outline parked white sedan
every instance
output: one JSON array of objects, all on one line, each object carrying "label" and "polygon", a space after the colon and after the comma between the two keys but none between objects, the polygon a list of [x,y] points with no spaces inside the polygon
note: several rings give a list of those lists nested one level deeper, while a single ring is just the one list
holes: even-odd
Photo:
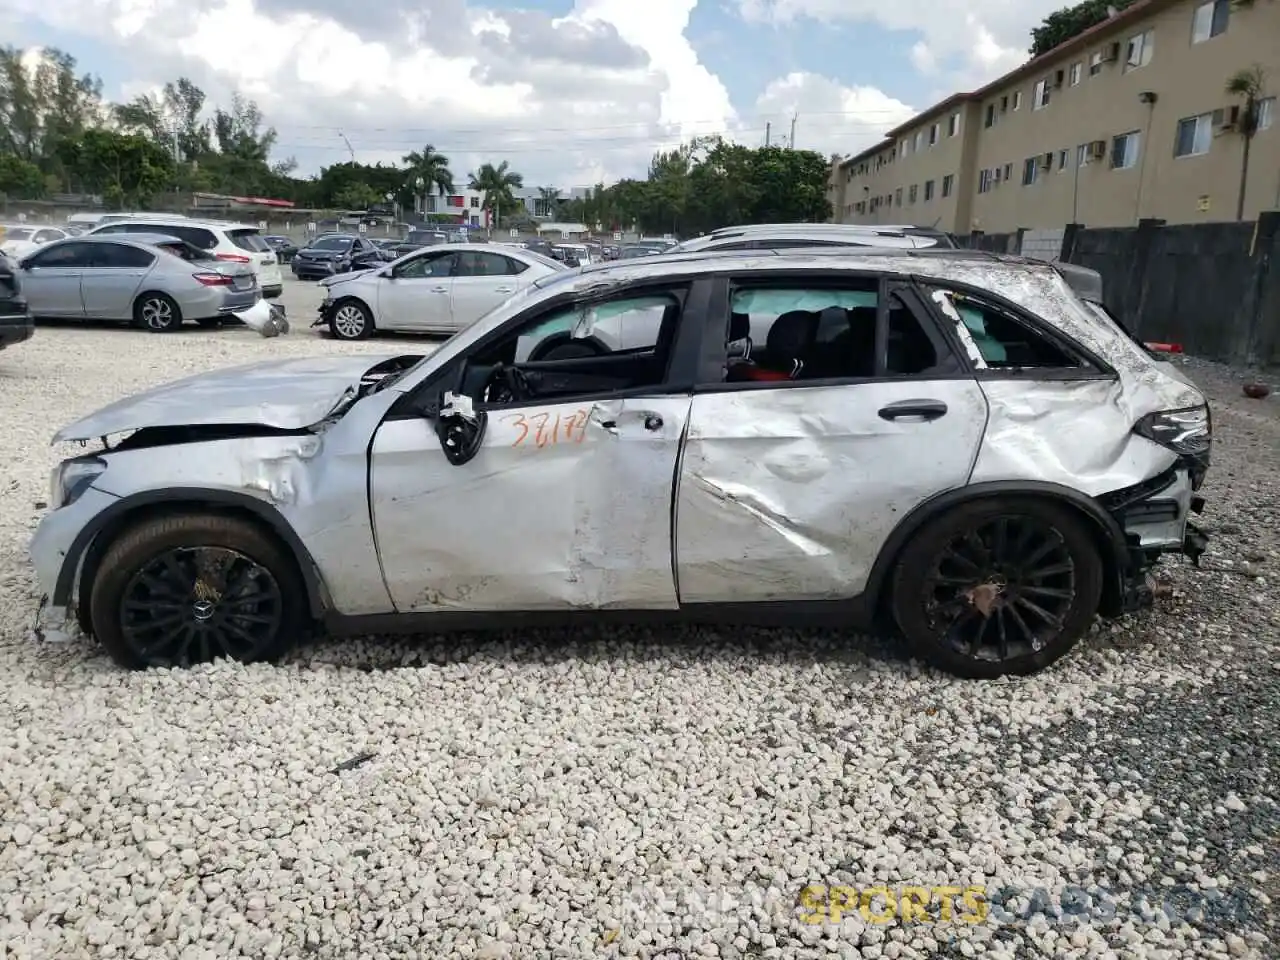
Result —
[{"label": "parked white sedan", "polygon": [[438,244],[414,252],[381,268],[326,278],[319,282],[327,289],[315,326],[326,324],[337,339],[352,340],[370,337],[376,330],[451,334],[465,327],[535,281],[566,269],[563,264],[530,250],[504,246],[469,243]]}]

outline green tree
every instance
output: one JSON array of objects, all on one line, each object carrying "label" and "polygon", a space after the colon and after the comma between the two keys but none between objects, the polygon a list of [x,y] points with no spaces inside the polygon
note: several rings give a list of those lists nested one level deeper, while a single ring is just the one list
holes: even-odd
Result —
[{"label": "green tree", "polygon": [[374,188],[363,182],[353,182],[346,185],[334,198],[335,205],[339,208],[353,210],[365,210],[369,207],[383,200]]},{"label": "green tree", "polygon": [[45,179],[38,166],[9,153],[0,153],[0,193],[13,198],[28,199],[38,199],[45,194]]},{"label": "green tree", "polygon": [[277,131],[270,127],[263,129],[263,117],[257,103],[236,93],[228,110],[215,109],[213,121],[213,131],[219,152],[225,155],[265,165],[277,138]]},{"label": "green tree", "polygon": [[1238,71],[1228,79],[1225,89],[1227,93],[1243,100],[1236,128],[1243,140],[1242,154],[1237,206],[1237,220],[1243,220],[1245,207],[1252,142],[1258,131],[1261,111],[1261,101],[1265,98],[1266,84],[1266,73],[1260,65],[1255,65]]},{"label": "green tree", "polygon": [[512,213],[516,211],[517,206],[513,191],[523,186],[523,176],[510,169],[507,161],[503,161],[495,167],[492,163],[482,164],[477,171],[468,174],[469,180],[469,189],[484,192],[483,208],[490,212],[495,227],[500,225],[499,220],[503,210]]},{"label": "green tree", "polygon": [[536,213],[550,217],[554,219],[559,215],[560,207],[562,202],[560,191],[557,187],[544,186],[538,188],[539,194],[538,202],[540,209]]},{"label": "green tree", "polygon": [[101,193],[109,205],[119,208],[123,206],[146,207],[154,194],[164,187],[172,173],[173,158],[159,145],[141,134],[119,132],[98,128],[84,131],[78,138],[62,142],[62,160],[73,182],[90,192]]},{"label": "green tree", "polygon": [[101,82],[89,75],[77,75],[75,59],[61,50],[45,48],[34,59],[26,56],[28,52],[11,46],[0,47],[0,153],[13,154],[22,160],[36,165],[46,174],[61,176],[60,150],[63,144],[99,122]]},{"label": "green tree", "polygon": [[[402,189],[407,191],[415,200],[421,208],[425,208],[424,198],[438,191],[440,196],[452,195],[455,189],[453,174],[449,166],[449,158],[436,151],[433,145],[427,143],[421,151],[412,151],[401,158],[407,169],[403,173]],[[417,184],[421,181],[421,187]]]},{"label": "green tree", "polygon": [[1121,12],[1136,0],[1084,0],[1073,6],[1060,9],[1046,17],[1042,23],[1031,30],[1032,42],[1029,53],[1033,57],[1038,57],[1108,19],[1108,6]]}]

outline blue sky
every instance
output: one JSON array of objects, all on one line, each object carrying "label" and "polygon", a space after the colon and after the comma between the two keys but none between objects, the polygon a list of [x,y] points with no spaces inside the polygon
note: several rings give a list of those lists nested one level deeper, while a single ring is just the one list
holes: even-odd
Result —
[{"label": "blue sky", "polygon": [[0,29],[22,46],[53,45],[73,53],[83,69],[101,76],[108,98],[125,99],[185,74],[221,103],[237,90],[257,101],[279,134],[280,154],[294,156],[304,172],[346,158],[341,129],[364,160],[388,160],[430,141],[465,165],[506,158],[535,181],[573,186],[640,173],[652,151],[696,134],[722,133],[757,144],[770,122],[775,142],[787,135],[792,114],[798,114],[797,145],[828,152],[855,153],[935,99],[991,79],[1023,60],[1029,27],[1057,5],[1053,0],[1026,0],[1013,12],[1009,0],[898,0],[890,7],[864,0],[380,0],[372,7],[343,0],[206,0],[194,7],[186,0],[12,0],[0,14]]}]

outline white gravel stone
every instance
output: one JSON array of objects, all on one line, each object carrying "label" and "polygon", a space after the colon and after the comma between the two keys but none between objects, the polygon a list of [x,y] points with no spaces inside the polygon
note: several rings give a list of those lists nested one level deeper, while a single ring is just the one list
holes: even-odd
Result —
[{"label": "white gravel stone", "polygon": [[[519,958],[653,955],[670,948],[701,957],[1206,956],[1215,937],[1224,956],[1264,956],[1268,878],[1276,874],[1273,809],[1253,780],[1242,733],[1186,742],[1179,726],[1157,736],[1141,724],[1168,704],[1189,716],[1198,697],[1274,689],[1275,587],[1214,568],[1216,558],[1275,565],[1278,535],[1249,512],[1255,502],[1278,504],[1280,420],[1242,398],[1229,370],[1195,370],[1218,399],[1207,521],[1253,531],[1246,551],[1231,533],[1215,540],[1202,574],[1171,565],[1175,597],[1165,609],[1103,626],[1069,659],[1038,677],[991,683],[958,682],[903,659],[885,643],[836,633],[749,629],[516,631],[494,638],[374,638],[302,648],[282,666],[215,664],[184,671],[122,672],[82,637],[40,644],[28,632],[37,599],[25,548],[59,452],[47,448],[55,427],[134,389],[208,368],[287,354],[416,350],[416,340],[337,344],[309,334],[305,288],[289,285],[294,333],[270,341],[240,329],[154,336],[126,330],[41,327],[32,341],[0,354],[0,404],[6,412],[8,466],[0,524],[0,954],[34,958],[427,957]],[[1019,891],[1013,941],[994,936],[996,923],[867,924],[854,906],[830,929],[800,922],[796,896],[803,886],[972,886]],[[1232,922],[1143,916],[1129,904],[1129,890],[1171,890],[1174,882],[1214,880],[1223,894],[1252,887],[1247,914]],[[1115,918],[1061,927],[1053,918],[1068,889],[1111,886]],[[1162,780],[1166,758],[1183,756],[1236,781],[1212,795],[1201,794],[1188,765]],[[1211,830],[1257,828],[1258,854],[1224,861]],[[1035,924],[1023,917],[1038,888],[1048,897]],[[339,775],[324,772],[363,752],[375,758]]]}]

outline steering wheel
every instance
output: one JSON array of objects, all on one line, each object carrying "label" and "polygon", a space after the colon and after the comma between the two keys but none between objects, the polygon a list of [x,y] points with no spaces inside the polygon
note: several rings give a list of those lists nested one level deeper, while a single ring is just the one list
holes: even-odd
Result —
[{"label": "steering wheel", "polygon": [[493,369],[486,383],[482,393],[483,402],[490,404],[503,404],[516,402],[530,397],[532,392],[526,377],[517,367],[499,363]]}]

